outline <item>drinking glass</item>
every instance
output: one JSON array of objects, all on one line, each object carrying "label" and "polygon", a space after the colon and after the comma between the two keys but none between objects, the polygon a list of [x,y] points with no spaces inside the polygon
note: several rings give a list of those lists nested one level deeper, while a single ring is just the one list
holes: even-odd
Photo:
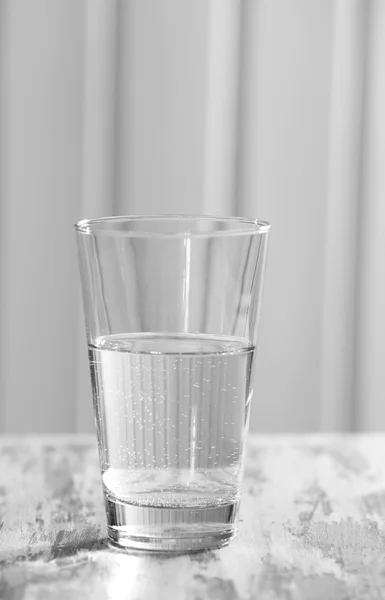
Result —
[{"label": "drinking glass", "polygon": [[175,215],[111,217],[80,221],[75,226],[76,230],[98,445],[109,537],[117,546],[140,550],[182,552],[226,545],[235,534],[241,491],[245,446],[253,388],[254,359],[269,227],[266,222],[249,219]]}]

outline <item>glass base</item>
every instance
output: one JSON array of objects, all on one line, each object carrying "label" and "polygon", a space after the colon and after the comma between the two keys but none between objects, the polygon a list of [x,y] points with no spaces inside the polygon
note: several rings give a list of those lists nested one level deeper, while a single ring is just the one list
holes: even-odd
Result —
[{"label": "glass base", "polygon": [[236,521],[239,502],[211,507],[198,508],[194,507],[182,508],[132,505],[106,496],[106,503],[108,534],[111,541],[115,547],[151,552],[185,553],[221,547],[227,545],[236,533]]}]

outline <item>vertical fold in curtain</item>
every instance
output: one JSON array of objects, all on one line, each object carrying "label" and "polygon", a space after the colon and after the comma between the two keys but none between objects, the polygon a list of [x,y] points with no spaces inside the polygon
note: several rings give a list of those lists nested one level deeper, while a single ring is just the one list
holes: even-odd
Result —
[{"label": "vertical fold in curtain", "polygon": [[357,243],[358,209],[360,197],[362,121],[364,74],[366,54],[366,26],[367,2],[363,0],[335,0],[333,39],[331,93],[330,101],[328,190],[325,204],[326,208],[322,332],[322,343],[320,415],[320,429],[324,431],[339,429],[343,431],[352,427],[354,420],[354,395],[356,304],[357,253],[360,248]]},{"label": "vertical fold in curtain", "polygon": [[357,291],[355,383],[356,429],[373,430],[385,428],[385,403],[384,399],[385,381],[385,65],[385,2],[381,0],[369,0],[368,5],[367,38],[367,57],[365,86],[362,171],[362,183],[360,191],[360,207],[358,225],[358,268]]},{"label": "vertical fold in curtain", "polygon": [[207,78],[204,163],[203,168],[203,204],[206,214],[234,215],[239,214],[239,203],[236,194],[239,101],[241,29],[243,2],[239,0],[208,0],[208,27]]}]

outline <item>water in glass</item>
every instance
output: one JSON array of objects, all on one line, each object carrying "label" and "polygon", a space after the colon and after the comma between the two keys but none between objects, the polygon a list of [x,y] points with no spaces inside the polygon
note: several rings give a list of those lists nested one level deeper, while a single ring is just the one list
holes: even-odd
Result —
[{"label": "water in glass", "polygon": [[248,424],[249,406],[252,394],[251,377],[254,348],[247,339],[197,334],[163,334],[142,333],[101,336],[89,347],[91,374],[103,485],[105,489],[109,535],[120,544],[140,549],[191,550],[225,544],[233,536],[242,480],[244,445]]}]

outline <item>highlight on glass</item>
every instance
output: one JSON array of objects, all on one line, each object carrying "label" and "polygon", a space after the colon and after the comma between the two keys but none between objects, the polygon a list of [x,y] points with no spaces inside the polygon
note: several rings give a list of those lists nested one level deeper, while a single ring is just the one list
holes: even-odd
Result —
[{"label": "highlight on glass", "polygon": [[75,225],[76,232],[98,445],[109,537],[117,546],[149,551],[184,552],[226,545],[235,534],[241,495],[245,447],[254,382],[255,351],[268,238],[269,223],[252,219],[178,215],[110,217],[81,221]]}]

